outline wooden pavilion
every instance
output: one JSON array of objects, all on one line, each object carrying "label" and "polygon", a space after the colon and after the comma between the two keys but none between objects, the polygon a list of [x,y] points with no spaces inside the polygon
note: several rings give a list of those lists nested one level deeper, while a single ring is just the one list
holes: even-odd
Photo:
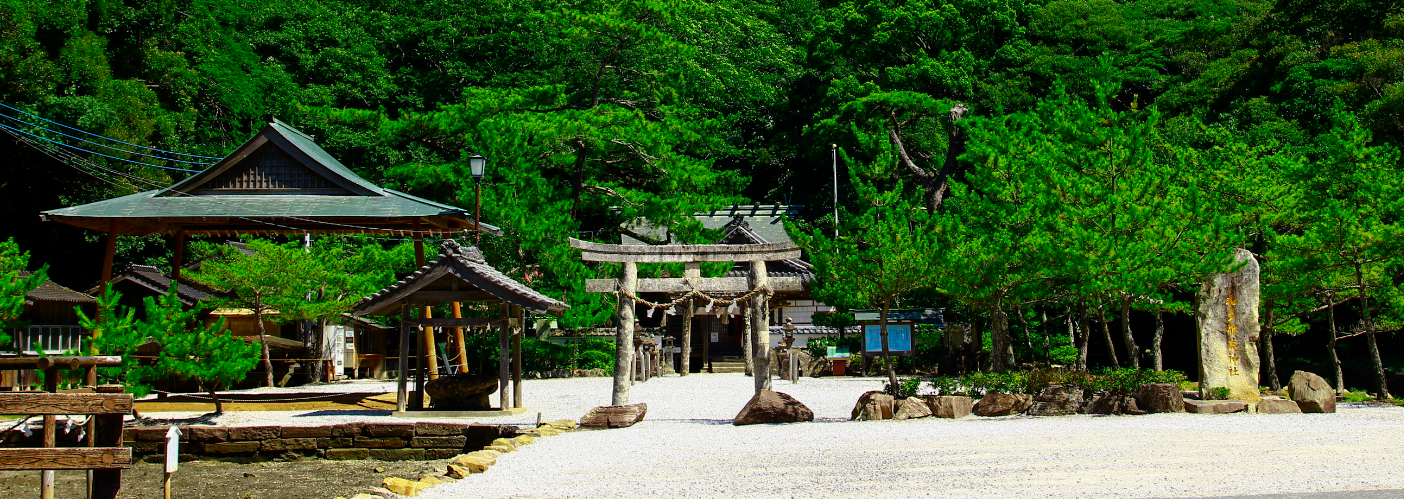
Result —
[{"label": "wooden pavilion", "polygon": [[[117,235],[168,235],[173,237],[172,279],[180,281],[185,236],[340,234],[389,235],[414,239],[418,266],[424,264],[422,237],[456,237],[475,230],[501,236],[501,229],[486,224],[476,225],[472,212],[381,187],[361,178],[316,144],[312,137],[272,117],[256,135],[209,168],[171,186],[93,203],[41,212],[41,219],[107,233],[100,283],[111,282]],[[433,349],[432,336],[428,336],[426,348]]]},{"label": "wooden pavilion", "polygon": [[[523,332],[523,310],[558,315],[570,306],[544,295],[505,275],[486,263],[482,254],[476,247],[463,247],[451,239],[443,242],[439,257],[423,266],[406,278],[358,302],[351,313],[356,316],[400,315],[400,370],[398,378],[397,411],[423,410],[426,381],[434,374],[433,366],[427,363],[425,349],[417,349],[419,359],[414,392],[408,393],[408,354],[410,347],[421,342],[411,340],[415,327],[454,327],[460,358],[465,357],[462,327],[478,327],[489,330],[495,325],[499,333],[499,386],[502,412],[511,412],[522,407],[522,388],[521,340]],[[461,302],[485,303],[496,306],[499,311],[496,317],[452,318],[410,317],[411,309],[429,310],[430,306]],[[508,389],[509,378],[512,388],[510,396]]]}]

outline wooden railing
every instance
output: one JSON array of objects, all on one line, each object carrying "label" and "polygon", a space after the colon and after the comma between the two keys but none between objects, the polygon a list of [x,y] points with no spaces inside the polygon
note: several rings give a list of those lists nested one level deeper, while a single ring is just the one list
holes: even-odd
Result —
[{"label": "wooden railing", "polygon": [[[97,366],[120,366],[121,357],[44,357],[46,358],[0,359],[0,369],[37,369],[45,372],[45,392],[0,393],[0,414],[43,417],[43,439],[41,448],[0,448],[0,470],[41,470],[41,499],[54,498],[54,470],[89,470],[89,497],[96,499],[115,499],[121,487],[121,469],[131,468],[132,448],[122,446],[122,416],[133,412],[133,396],[125,393],[120,385],[93,386],[94,393],[56,393],[59,369],[86,369],[87,385],[95,385]],[[86,447],[57,448],[57,419],[58,415],[91,415],[86,430]]]}]

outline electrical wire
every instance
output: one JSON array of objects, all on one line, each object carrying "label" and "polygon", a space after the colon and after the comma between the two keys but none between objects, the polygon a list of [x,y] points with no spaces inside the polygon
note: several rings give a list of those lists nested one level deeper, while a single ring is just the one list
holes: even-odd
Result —
[{"label": "electrical wire", "polygon": [[215,163],[209,162],[191,161],[169,158],[161,156],[126,150],[118,147],[103,144],[42,127],[36,124],[3,114],[0,114],[1,117],[31,126],[41,130],[76,140],[103,147],[119,152],[155,158],[160,160],[177,162],[189,164],[206,165],[212,165]]},{"label": "electrical wire", "polygon": [[5,104],[0,102],[0,106],[59,126],[65,128],[118,143],[149,149],[155,151],[184,156],[217,160],[222,158],[169,151],[130,143],[97,134],[62,124]]},{"label": "electrical wire", "polygon": [[201,170],[194,170],[156,165],[122,158],[87,150],[30,133],[1,123],[0,127],[27,135],[42,140],[80,151],[86,152],[92,154],[130,163],[170,170],[199,173]]}]

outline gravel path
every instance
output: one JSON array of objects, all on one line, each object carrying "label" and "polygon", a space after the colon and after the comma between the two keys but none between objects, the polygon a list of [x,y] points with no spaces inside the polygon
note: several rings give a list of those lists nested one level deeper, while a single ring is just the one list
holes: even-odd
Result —
[{"label": "gravel path", "polygon": [[[1161,497],[1247,495],[1404,488],[1404,446],[1404,409],[1344,404],[1335,415],[1221,415],[1165,414],[1132,417],[1098,416],[978,418],[868,422],[846,421],[857,394],[881,386],[881,379],[805,379],[798,385],[776,380],[776,389],[793,395],[816,411],[816,423],[735,427],[728,423],[751,393],[752,379],[740,375],[717,375],[659,378],[633,387],[632,401],[649,403],[647,420],[631,428],[570,433],[545,439],[502,458],[489,472],[431,489],[420,497],[842,497],[877,495],[892,497]],[[539,407],[547,418],[577,418],[587,407],[608,402],[608,377],[527,382],[531,419]]]}]

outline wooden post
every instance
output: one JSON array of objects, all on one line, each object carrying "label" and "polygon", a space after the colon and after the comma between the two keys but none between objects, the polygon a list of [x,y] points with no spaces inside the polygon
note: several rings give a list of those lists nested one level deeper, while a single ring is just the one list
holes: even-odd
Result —
[{"label": "wooden post", "polygon": [[399,344],[399,363],[397,383],[397,396],[396,411],[403,412],[407,410],[407,378],[409,339],[409,332],[407,323],[408,317],[409,305],[407,301],[403,301],[401,309]]},{"label": "wooden post", "polygon": [[[419,367],[422,372],[427,370],[427,375],[431,379],[438,379],[438,368],[436,348],[434,340],[433,328],[425,325],[422,329],[423,339],[423,350],[420,354],[420,362]],[[413,223],[414,236],[413,241],[417,266],[422,267],[426,264],[422,235],[420,231],[421,223],[417,218]],[[424,306],[421,318],[432,318],[432,307]],[[422,393],[422,378],[419,382]],[[422,395],[415,397],[422,401]]]},{"label": "wooden post", "polygon": [[[123,430],[122,426],[123,414],[101,414],[92,416],[95,424],[91,439],[96,447],[123,447]],[[92,471],[91,499],[116,499],[121,489],[121,469],[100,469]],[[99,393],[121,393],[124,389],[119,385],[106,385],[94,389]]]},{"label": "wooden post", "polygon": [[113,265],[117,235],[117,221],[114,219],[109,222],[109,231],[106,239],[104,253],[102,270],[101,271],[101,284],[105,284],[111,281],[112,277]]},{"label": "wooden post", "polygon": [[[690,372],[690,359],[692,351],[692,325],[694,314],[694,308],[693,299],[690,298],[683,304],[686,309],[684,316],[680,375],[687,376]],[[700,279],[700,263],[685,263],[684,275],[685,279]]]},{"label": "wooden post", "polygon": [[[85,425],[85,431],[86,435],[84,443],[86,447],[95,447],[96,437],[96,417],[90,417]],[[88,367],[85,374],[85,386],[96,390],[97,384],[97,365],[95,364]],[[86,487],[87,497],[92,498],[94,491],[94,470],[87,470],[86,475]]]},{"label": "wooden post", "polygon": [[[752,298],[751,309],[750,327],[753,344],[755,390],[758,394],[762,390],[771,390],[772,386],[770,377],[769,348],[769,312],[768,305],[769,291],[761,291]],[[749,283],[751,288],[755,289],[768,286],[768,279],[766,261],[750,261]]]},{"label": "wooden post", "polygon": [[512,407],[512,401],[508,389],[508,384],[510,380],[510,343],[509,332],[510,326],[507,319],[511,316],[505,303],[502,307],[503,319],[499,328],[499,377],[500,409],[506,411]]},{"label": "wooden post", "polygon": [[751,331],[751,318],[752,310],[748,302],[742,310],[742,319],[741,330],[743,354],[743,359],[745,367],[745,374],[749,376],[754,376],[755,368],[752,336]]},{"label": "wooden post", "polygon": [[797,384],[799,379],[798,368],[798,357],[797,355],[798,349],[791,347],[788,352],[789,364],[789,372],[791,383]]},{"label": "wooden post", "polygon": [[613,382],[612,405],[627,405],[629,400],[629,389],[631,382],[633,369],[634,331],[634,301],[630,296],[634,293],[637,282],[637,262],[622,262],[622,272],[618,286],[620,291],[618,296],[615,321],[617,326],[615,370]]},{"label": "wooden post", "polygon": [[512,352],[513,408],[519,408],[523,407],[522,395],[523,395],[522,381],[522,355],[521,350],[522,338],[524,334],[524,311],[521,307],[512,306],[513,316],[519,321],[512,337]]},{"label": "wooden post", "polygon": [[[424,350],[427,354],[427,375],[428,379],[438,379],[439,375],[438,369],[437,348],[433,327],[427,325],[423,327],[424,345]],[[423,317],[427,319],[433,317],[432,308],[427,306],[423,308]]]},{"label": "wooden post", "polygon": [[173,244],[173,253],[171,277],[173,282],[179,283],[181,271],[183,264],[183,252],[185,240],[185,230],[180,227],[175,234]]},{"label": "wooden post", "polygon": [[[426,353],[422,347],[422,341],[420,341],[416,349],[415,389],[412,394],[411,399],[411,410],[422,410],[425,408],[424,401],[424,393],[426,370]],[[417,328],[411,328],[411,335],[418,334],[422,337],[423,333],[422,330],[416,331]],[[410,343],[414,344],[418,338],[412,338]]]},{"label": "wooden post", "polygon": [[[454,328],[454,332],[460,372],[466,369],[467,364],[466,353],[466,347],[464,333],[462,325]],[[462,317],[461,306],[460,302],[452,302],[452,308],[453,318],[457,319]]]},{"label": "wooden post", "polygon": [[708,330],[702,332],[703,336],[703,350],[702,359],[703,365],[702,367],[706,369],[709,374],[713,372],[710,354],[711,332],[709,327]]}]

